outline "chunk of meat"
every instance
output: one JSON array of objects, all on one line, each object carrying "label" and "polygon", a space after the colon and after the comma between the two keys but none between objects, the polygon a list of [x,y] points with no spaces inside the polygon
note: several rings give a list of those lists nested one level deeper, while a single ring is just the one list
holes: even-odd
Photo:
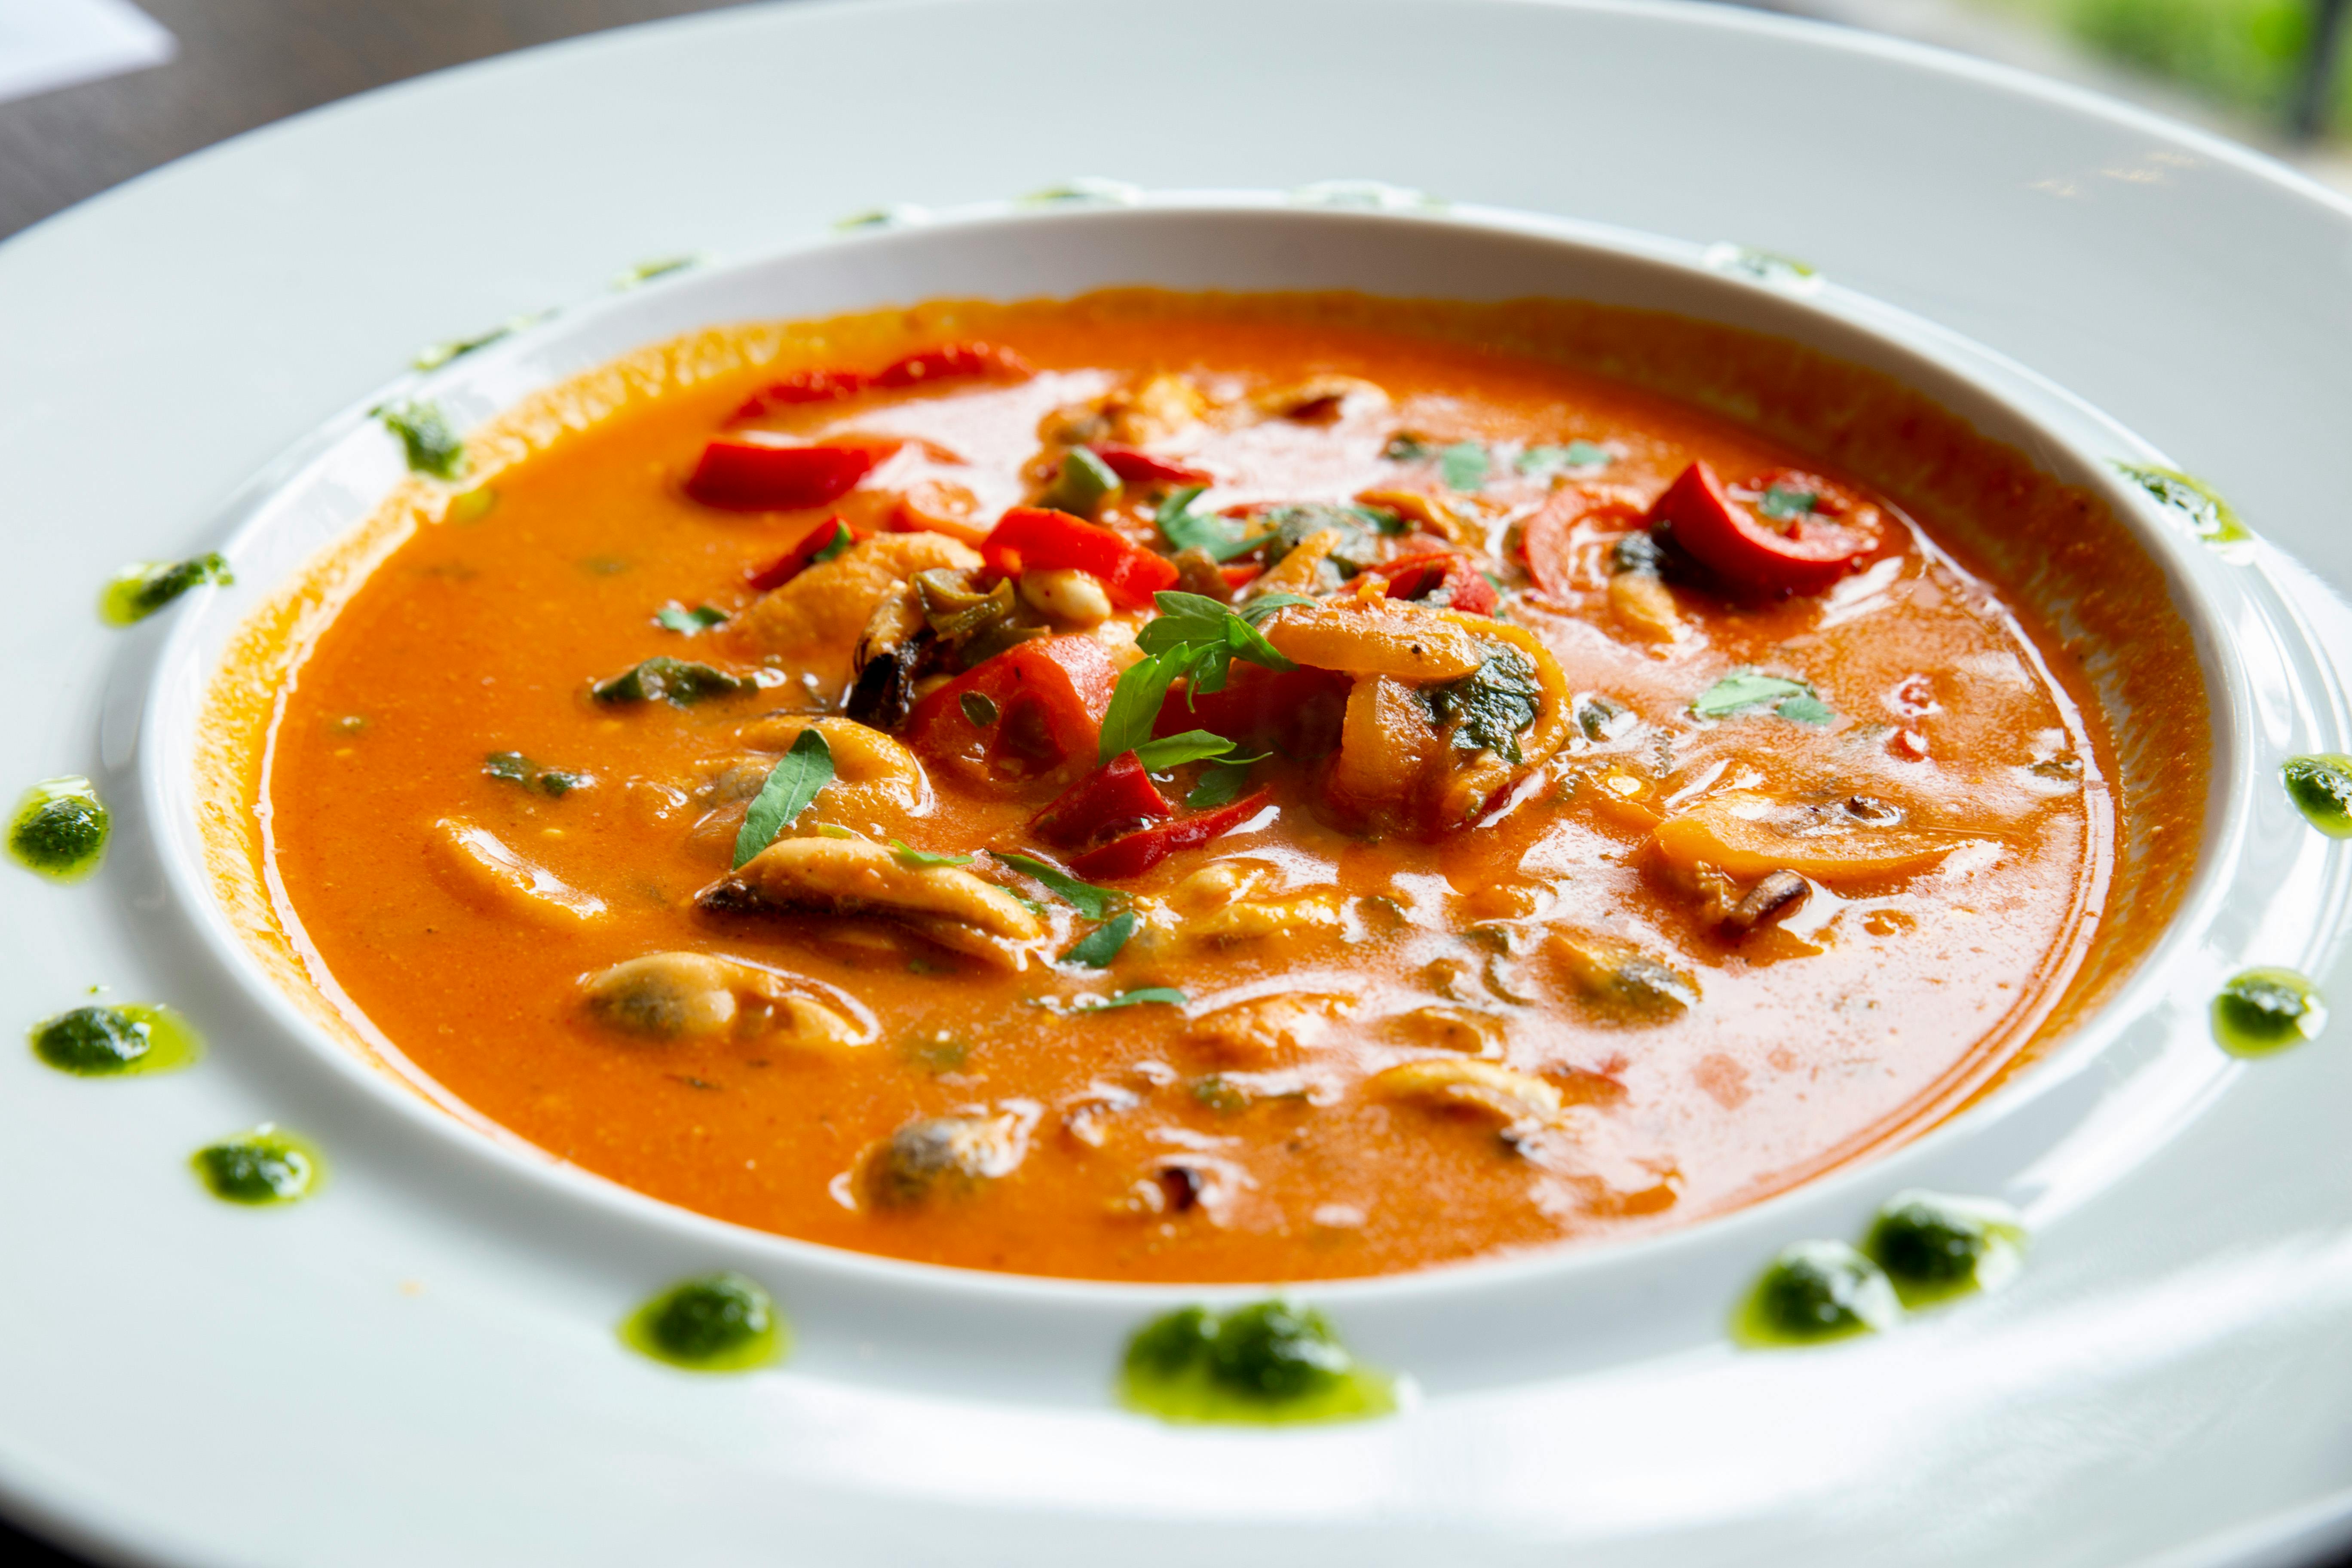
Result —
[{"label": "chunk of meat", "polygon": [[875,1209],[899,1210],[914,1207],[945,1193],[968,1191],[981,1183],[1010,1173],[1026,1154],[1026,1128],[1020,1117],[1007,1111],[994,1116],[961,1115],[923,1118],[907,1122],[868,1147],[859,1157],[852,1182],[863,1204]]},{"label": "chunk of meat", "polygon": [[429,851],[445,884],[467,902],[494,913],[516,916],[533,923],[576,927],[600,921],[607,911],[604,900],[571,886],[552,872],[524,858],[487,828],[457,818],[436,820],[427,840]]},{"label": "chunk of meat", "polygon": [[898,921],[943,947],[1017,970],[1026,963],[1027,947],[1046,935],[1045,924],[1010,892],[956,867],[905,864],[892,848],[867,839],[782,838],[697,895],[698,906],[717,912],[811,911],[877,916]]},{"label": "chunk of meat", "polygon": [[855,544],[833,559],[810,567],[782,586],[761,595],[735,618],[733,631],[746,647],[828,679],[847,679],[858,640],[884,601],[920,572],[935,568],[974,570],[982,564],[980,555],[969,546],[938,532],[883,533]]},{"label": "chunk of meat", "polygon": [[1328,1037],[1334,1023],[1348,1016],[1356,1005],[1355,998],[1341,994],[1299,992],[1285,992],[1254,998],[1213,1010],[1192,1021],[1187,1037],[1223,1064],[1246,1068],[1266,1067],[1294,1058]]},{"label": "chunk of meat", "polygon": [[1930,868],[1969,840],[1962,836],[1884,825],[1883,813],[1858,814],[1840,806],[1788,802],[1751,791],[1729,791],[1696,801],[1654,827],[1651,840],[1670,868],[1688,877],[1708,865],[1745,882],[1784,869],[1828,885],[1914,874]]},{"label": "chunk of meat", "polygon": [[583,1000],[591,1016],[616,1031],[654,1038],[704,1037],[730,1033],[820,1047],[864,1044],[873,1036],[835,1007],[793,991],[782,976],[738,960],[699,952],[665,952],[628,960],[583,977]]}]

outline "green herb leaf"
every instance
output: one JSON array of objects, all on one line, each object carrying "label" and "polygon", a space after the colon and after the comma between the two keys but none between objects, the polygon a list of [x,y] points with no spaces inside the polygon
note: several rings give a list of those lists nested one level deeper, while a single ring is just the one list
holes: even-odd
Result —
[{"label": "green herb leaf", "polygon": [[1817,507],[1820,498],[1817,492],[1779,485],[1769,486],[1758,503],[1758,510],[1767,519],[1784,521],[1811,515]]},{"label": "green herb leaf", "polygon": [[1469,491],[1483,488],[1490,468],[1490,456],[1484,446],[1475,442],[1464,441],[1448,446],[1438,454],[1441,481],[1449,489],[1458,491]]},{"label": "green herb leaf", "polygon": [[1811,693],[1785,699],[1775,705],[1774,711],[1778,716],[1794,721],[1816,725],[1827,725],[1835,721],[1837,712]]},{"label": "green herb leaf", "polygon": [[1515,466],[1522,474],[1536,474],[1565,470],[1594,470],[1605,468],[1614,460],[1615,454],[1607,447],[1583,440],[1575,440],[1564,446],[1544,445],[1530,446],[1523,449],[1515,459]]},{"label": "green herb leaf", "polygon": [[833,779],[835,770],[830,747],[822,732],[813,726],[803,730],[782,759],[775,765],[748,809],[734,848],[733,866],[739,868],[765,848],[811,805],[820,791]]},{"label": "green herb leaf", "polygon": [[1202,810],[1225,805],[1237,798],[1246,784],[1250,773],[1249,762],[1214,763],[1204,770],[1192,791],[1186,796],[1183,804],[1190,809]]},{"label": "green herb leaf", "polygon": [[1108,919],[1112,912],[1128,905],[1129,894],[1081,881],[1045,861],[1027,854],[990,850],[992,858],[1035,879],[1087,918],[1098,921]]},{"label": "green herb leaf", "polygon": [[1447,735],[1452,750],[1496,752],[1516,764],[1523,759],[1517,737],[1534,723],[1539,710],[1540,682],[1533,663],[1517,649],[1489,640],[1480,667],[1469,675],[1443,685],[1423,689],[1422,698],[1436,725]]},{"label": "green herb leaf", "polygon": [[1146,987],[1119,993],[1082,1010],[1096,1012],[1139,1005],[1185,1005],[1188,999],[1182,991],[1171,987]]},{"label": "green herb leaf", "polygon": [[699,605],[689,610],[674,600],[655,613],[654,620],[667,629],[689,637],[722,624],[728,619],[727,614],[707,604]]},{"label": "green herb leaf", "polygon": [[561,798],[572,791],[591,786],[596,782],[592,774],[544,768],[520,752],[509,751],[488,754],[482,772],[486,776],[532,790],[552,798]]},{"label": "green herb leaf", "polygon": [[455,479],[466,468],[466,456],[462,440],[452,431],[437,406],[426,401],[379,407],[373,414],[403,445],[408,468],[446,480]]},{"label": "green herb leaf", "polygon": [[1381,456],[1388,460],[1399,462],[1415,462],[1426,459],[1436,450],[1423,437],[1409,432],[1398,432],[1391,436],[1382,448]]},{"label": "green herb leaf", "polygon": [[813,565],[829,562],[848,550],[856,542],[856,535],[847,523],[839,517],[829,521],[831,534],[827,541],[810,553],[807,563]]},{"label": "green herb leaf", "polygon": [[1147,771],[1160,772],[1189,763],[1225,755],[1234,748],[1231,739],[1204,731],[1195,730],[1171,736],[1148,741],[1131,749]]},{"label": "green herb leaf", "polygon": [[1155,513],[1155,524],[1172,550],[1200,548],[1220,563],[1262,547],[1273,535],[1272,531],[1253,531],[1247,523],[1213,513],[1200,513],[1190,510],[1192,502],[1206,490],[1206,486],[1193,485],[1174,489],[1165,499]]},{"label": "green herb leaf", "polygon": [[1075,447],[1065,452],[1056,479],[1038,499],[1037,505],[1091,519],[1104,500],[1119,490],[1122,480],[1100,458],[1085,447]]},{"label": "green herb leaf", "polygon": [[972,864],[977,856],[940,854],[917,849],[894,837],[887,840],[898,863],[910,868],[931,867],[960,867]]},{"label": "green herb leaf", "polygon": [[1141,659],[1120,674],[1104,718],[1099,738],[1098,761],[1106,764],[1123,752],[1148,743],[1171,683],[1189,664],[1183,649],[1173,649]]},{"label": "green herb leaf", "polygon": [[1825,724],[1834,721],[1836,712],[1820,700],[1809,682],[1742,668],[1721,679],[1692,702],[1692,713],[1703,719],[1719,719],[1769,705],[1780,716],[1804,723]]},{"label": "green herb leaf", "polygon": [[645,659],[627,671],[591,686],[592,696],[601,703],[612,705],[664,700],[677,707],[688,707],[709,697],[738,694],[754,689],[756,682],[749,678],[731,675],[703,663],[684,661],[665,655]]},{"label": "green herb leaf", "polygon": [[1107,969],[1139,927],[1139,917],[1130,910],[1118,914],[1078,942],[1061,956],[1063,962],[1094,969]]},{"label": "green herb leaf", "polygon": [[1187,679],[1191,692],[1211,695],[1223,688],[1235,658],[1279,672],[1297,668],[1263,637],[1255,625],[1288,605],[1312,603],[1297,595],[1276,595],[1255,601],[1241,613],[1202,595],[1164,591],[1155,596],[1160,614],[1142,628],[1137,646],[1148,656],[1121,674],[1101,731],[1099,757],[1105,763],[1149,742],[1169,688],[1180,676]]}]

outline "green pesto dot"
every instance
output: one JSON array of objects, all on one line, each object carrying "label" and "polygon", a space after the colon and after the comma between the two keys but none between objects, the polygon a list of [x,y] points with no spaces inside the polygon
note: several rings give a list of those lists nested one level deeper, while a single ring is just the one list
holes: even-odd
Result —
[{"label": "green pesto dot", "polygon": [[1862,1251],[1883,1270],[1906,1309],[1930,1305],[1974,1290],[1996,1289],[2013,1277],[2021,1264],[2025,1230],[2014,1210],[1994,1201],[1911,1190],[1896,1194],[1878,1212],[1862,1245]]},{"label": "green pesto dot", "polygon": [[184,1017],[168,1007],[136,1005],[85,1005],[35,1025],[28,1037],[36,1057],[53,1068],[79,1076],[114,1076],[167,1071],[192,1064],[202,1055],[202,1038]]},{"label": "green pesto dot", "polygon": [[2352,837],[2352,758],[2337,754],[2316,754],[2292,758],[2283,765],[2282,774],[2287,793],[2308,821],[2322,832],[2335,838]]},{"label": "green pesto dot", "polygon": [[100,599],[100,615],[108,624],[120,626],[134,624],[167,606],[191,589],[202,584],[231,584],[235,580],[225,558],[215,552],[173,563],[134,563],[125,566],[105,585]]},{"label": "green pesto dot", "polygon": [[2231,1054],[2244,1057],[2264,1056],[2315,1037],[2326,1023],[2326,1002],[2310,981],[2295,972],[2281,968],[2257,968],[2245,971],[2231,978],[2215,997],[2211,1008],[2211,1027],[2217,1042]]},{"label": "green pesto dot", "polygon": [[454,433],[437,406],[426,401],[379,407],[373,413],[390,433],[399,440],[409,469],[445,480],[454,480],[463,473],[467,463],[463,439]]},{"label": "green pesto dot", "polygon": [[684,1280],[656,1296],[625,1320],[619,1330],[624,1342],[649,1357],[683,1369],[700,1372],[738,1372],[774,1363],[788,1349],[789,1334],[771,1296],[761,1286],[742,1275],[730,1271]]},{"label": "green pesto dot", "polygon": [[1128,1407],[1173,1422],[1265,1424],[1354,1419],[1388,1413],[1395,1408],[1394,1380],[1355,1361],[1320,1314],[1286,1301],[1271,1300],[1216,1314],[1196,1305],[1171,1312],[1143,1326],[1130,1340],[1121,1368],[1120,1394]]},{"label": "green pesto dot", "polygon": [[1881,1331],[1895,1322],[1902,1310],[1894,1288],[1878,1265],[1853,1247],[1842,1242],[1807,1241],[1786,1247],[1761,1275],[1735,1314],[1732,1332],[1738,1342],[1756,1348],[1810,1345]]},{"label": "green pesto dot", "polygon": [[65,776],[42,781],[24,795],[9,832],[9,852],[25,867],[55,881],[78,881],[97,869],[110,831],[110,816],[87,777]]},{"label": "green pesto dot", "polygon": [[223,1201],[256,1206],[295,1202],[315,1190],[323,1174],[323,1163],[315,1150],[304,1141],[266,1123],[251,1131],[226,1139],[198,1151],[191,1162],[208,1189]]}]

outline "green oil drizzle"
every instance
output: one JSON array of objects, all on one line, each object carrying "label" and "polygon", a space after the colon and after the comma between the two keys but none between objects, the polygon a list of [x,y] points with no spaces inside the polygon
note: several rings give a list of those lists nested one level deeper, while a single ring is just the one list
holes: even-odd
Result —
[{"label": "green oil drizzle", "polygon": [[290,1203],[310,1194],[323,1179],[324,1163],[316,1149],[304,1140],[267,1124],[198,1150],[190,1163],[212,1194],[226,1202],[257,1206]]},{"label": "green oil drizzle", "polygon": [[2352,837],[2352,757],[2325,753],[2291,758],[2283,765],[2282,775],[2288,795],[2307,820],[2324,834],[2339,838]]},{"label": "green oil drizzle", "polygon": [[8,837],[9,851],[25,868],[58,882],[73,882],[86,878],[99,867],[110,832],[110,816],[88,778],[71,775],[44,780],[26,792],[13,820]]},{"label": "green oil drizzle", "polygon": [[1269,1424],[1359,1419],[1391,1413],[1396,1405],[1393,1380],[1354,1361],[1320,1314],[1285,1301],[1272,1300],[1215,1315],[1200,1307],[1185,1308],[1153,1321],[1133,1335],[1126,1353],[1120,1377],[1120,1401],[1130,1409],[1177,1423]]},{"label": "green oil drizzle", "polygon": [[2252,536],[2228,502],[2207,484],[2179,470],[2158,466],[2115,462],[2116,470],[2162,504],[2185,515],[2196,535],[2209,543],[2229,543],[2249,540]]},{"label": "green oil drizzle", "polygon": [[235,581],[225,557],[215,552],[173,563],[133,563],[122,568],[107,584],[100,595],[99,608],[101,619],[110,626],[131,626],[163,609],[194,586],[209,583],[226,586]]},{"label": "green oil drizzle", "polygon": [[1734,1340],[1754,1348],[1812,1345],[1882,1331],[1897,1321],[1902,1307],[1893,1285],[1876,1262],[1842,1241],[1806,1241],[1787,1247],[1763,1273],[1735,1311],[1732,1328]]},{"label": "green oil drizzle", "polygon": [[1879,1210],[1862,1244],[1862,1252],[1883,1271],[1905,1308],[1916,1310],[1975,1291],[1997,1289],[2013,1279],[2021,1267],[2026,1233],[2021,1217],[2007,1205],[1990,1200],[1911,1190],[1898,1193]]},{"label": "green oil drizzle", "polygon": [[2327,1010],[2323,998],[2308,978],[2284,968],[2255,968],[2235,974],[2221,989],[2211,1005],[2211,1027],[2217,1042],[2231,1054],[2242,1057],[2263,1057],[2315,1037],[2325,1026]]},{"label": "green oil drizzle", "polygon": [[412,471],[452,481],[464,473],[467,461],[463,441],[451,428],[440,409],[429,401],[383,405],[371,412],[401,444],[406,464]]},{"label": "green oil drizzle", "polygon": [[47,1065],[60,1071],[86,1077],[121,1076],[175,1070],[201,1058],[202,1037],[184,1017],[166,1006],[131,1004],[81,1006],[36,1025],[27,1036],[35,1055]]},{"label": "green oil drizzle", "polygon": [[756,1282],[731,1270],[680,1281],[652,1299],[625,1319],[618,1331],[624,1342],[648,1357],[686,1370],[712,1373],[748,1371],[774,1363],[789,1350],[789,1331],[769,1293]]}]

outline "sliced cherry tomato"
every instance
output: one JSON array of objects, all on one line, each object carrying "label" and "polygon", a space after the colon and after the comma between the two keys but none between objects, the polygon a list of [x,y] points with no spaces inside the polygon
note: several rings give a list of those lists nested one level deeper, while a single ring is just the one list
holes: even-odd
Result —
[{"label": "sliced cherry tomato", "polygon": [[810,530],[798,543],[770,563],[747,574],[749,585],[758,592],[767,592],[785,584],[811,565],[835,557],[866,536],[837,514]]},{"label": "sliced cherry tomato", "polygon": [[1136,544],[1111,529],[1065,513],[1038,508],[1022,507],[1009,510],[980,547],[989,567],[1008,577],[1028,571],[1077,570],[1101,580],[1114,604],[1131,608],[1149,605],[1154,594],[1175,585],[1179,574],[1173,563]]},{"label": "sliced cherry tomato", "polygon": [[1172,854],[1202,846],[1255,816],[1271,802],[1272,791],[1261,789],[1225,806],[1150,826],[1119,837],[1070,860],[1071,873],[1086,880],[1120,880],[1139,876]]},{"label": "sliced cherry tomato", "polygon": [[1135,447],[1109,443],[1094,443],[1087,448],[1125,483],[1207,484],[1213,479],[1208,471],[1169,459],[1160,458]]},{"label": "sliced cherry tomato", "polygon": [[876,386],[898,388],[943,380],[988,376],[1026,377],[1034,374],[1033,368],[1013,351],[977,341],[945,344],[910,353],[887,366],[872,378]]},{"label": "sliced cherry tomato", "polygon": [[1662,526],[1677,546],[1709,570],[1733,593],[1757,596],[1820,593],[1845,574],[1874,542],[1869,533],[1805,513],[1779,520],[1765,520],[1729,497],[1709,465],[1695,460],[1653,504],[1649,517],[1654,531]]},{"label": "sliced cherry tomato", "polygon": [[1119,673],[1104,646],[1089,635],[1047,637],[1016,645],[931,691],[911,711],[902,731],[909,746],[981,783],[1032,778],[1054,772],[1074,757],[1094,758],[1098,747],[1100,727]]},{"label": "sliced cherry tomato", "polygon": [[1032,830],[1045,842],[1066,849],[1080,847],[1145,823],[1172,816],[1174,808],[1160,792],[1135,753],[1129,751],[1084,777],[1032,819]]},{"label": "sliced cherry tomato", "polygon": [[1276,747],[1293,757],[1310,758],[1328,752],[1338,742],[1352,679],[1339,672],[1306,668],[1276,672],[1236,661],[1223,689],[1210,694],[1189,694],[1181,688],[1164,700],[1155,722],[1155,735],[1167,736],[1198,729],[1226,737],[1244,748]]},{"label": "sliced cherry tomato", "polygon": [[1490,614],[1500,598],[1496,588],[1467,557],[1450,549],[1406,556],[1369,569],[1387,579],[1387,598],[1412,601],[1469,614]]},{"label": "sliced cherry tomato", "polygon": [[758,419],[784,407],[849,398],[866,391],[872,381],[864,374],[856,371],[806,368],[793,371],[753,395],[731,416],[734,421]]},{"label": "sliced cherry tomato", "polygon": [[840,498],[903,444],[897,440],[846,439],[815,445],[783,445],[721,436],[709,441],[685,489],[694,500],[709,506],[736,510],[791,510],[824,505]]}]

